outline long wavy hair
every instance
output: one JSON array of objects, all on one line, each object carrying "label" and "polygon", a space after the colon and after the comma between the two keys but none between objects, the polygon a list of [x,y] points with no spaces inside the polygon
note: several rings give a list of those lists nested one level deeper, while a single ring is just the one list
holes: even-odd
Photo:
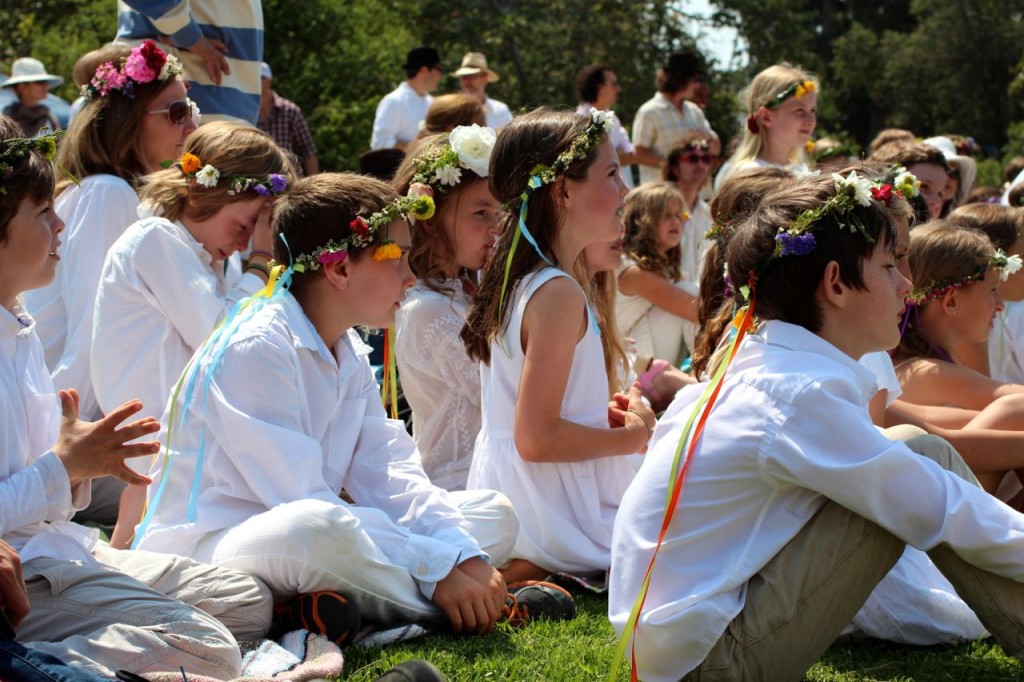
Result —
[{"label": "long wavy hair", "polygon": [[673,210],[681,212],[688,210],[685,199],[674,184],[667,182],[646,183],[631,191],[626,197],[623,218],[626,229],[624,245],[627,253],[641,269],[655,273],[673,282],[679,281],[682,277],[680,270],[682,250],[680,243],[663,253],[658,244],[658,229],[662,220]]},{"label": "long wavy hair", "polygon": [[[492,154],[488,179],[492,196],[509,209],[495,253],[484,269],[474,302],[461,335],[470,358],[489,363],[491,344],[500,334],[520,281],[543,263],[539,254],[522,239],[509,263],[507,291],[503,304],[500,298],[506,266],[517,227],[521,197],[537,164],[552,165],[560,154],[568,149],[574,139],[585,132],[591,123],[591,118],[542,108],[516,118],[499,132]],[[557,180],[537,188],[530,196],[525,222],[540,248],[555,265],[572,273],[575,263],[559,263],[551,247],[564,222],[564,205],[560,196],[561,182]],[[582,181],[596,157],[596,150],[588,156],[572,163],[561,177]]]}]

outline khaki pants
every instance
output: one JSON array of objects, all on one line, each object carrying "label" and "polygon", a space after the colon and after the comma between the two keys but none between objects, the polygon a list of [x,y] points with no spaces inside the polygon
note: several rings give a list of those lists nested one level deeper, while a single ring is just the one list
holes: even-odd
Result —
[{"label": "khaki pants", "polygon": [[80,664],[108,678],[119,668],[137,673],[178,670],[181,665],[188,672],[227,680],[238,676],[241,666],[241,657],[236,640],[257,639],[266,634],[273,609],[269,589],[260,581],[242,573],[199,563],[187,558],[138,550],[120,551],[101,544],[94,553],[99,560],[120,570],[68,560],[34,559],[23,564],[23,574],[29,593],[31,612],[17,630],[18,641],[70,663]]},{"label": "khaki pants", "polygon": [[[883,528],[829,500],[802,529],[748,584],[744,610],[733,620],[700,667],[685,676],[684,680],[765,680],[770,681],[799,680],[852,619],[875,587],[901,556],[906,544]],[[927,554],[1009,655],[1024,656],[1024,585],[971,565],[945,545],[937,546]],[[967,480],[978,483],[969,469],[949,443],[912,427],[896,427],[885,434],[894,440],[906,440],[907,446]]]}]

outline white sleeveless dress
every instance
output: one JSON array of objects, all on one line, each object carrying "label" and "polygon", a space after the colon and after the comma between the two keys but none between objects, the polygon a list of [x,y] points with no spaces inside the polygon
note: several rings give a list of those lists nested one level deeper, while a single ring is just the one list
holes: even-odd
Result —
[{"label": "white sleeveless dress", "polygon": [[[623,495],[639,467],[642,458],[634,455],[606,457],[571,463],[535,463],[524,460],[517,452],[514,441],[514,416],[524,359],[520,338],[523,316],[530,297],[545,283],[556,277],[570,277],[560,269],[546,268],[525,277],[518,286],[511,307],[509,322],[498,343],[492,344],[490,365],[481,365],[482,427],[476,442],[467,489],[497,489],[510,499],[520,519],[520,531],[512,557],[526,559],[547,570],[582,574],[607,570],[610,565],[610,548],[614,519]],[[608,383],[600,338],[588,308],[589,329],[576,346],[560,414],[562,418],[593,428],[607,428]]]}]

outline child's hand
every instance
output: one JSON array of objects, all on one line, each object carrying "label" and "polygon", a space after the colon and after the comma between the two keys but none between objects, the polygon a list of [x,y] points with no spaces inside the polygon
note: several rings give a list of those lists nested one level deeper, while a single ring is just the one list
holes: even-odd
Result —
[{"label": "child's hand", "polygon": [[0,605],[13,627],[17,627],[23,620],[30,610],[30,604],[18,554],[10,545],[0,540],[0,601]]},{"label": "child's hand", "polygon": [[644,439],[635,452],[645,453],[656,422],[655,412],[643,402],[639,382],[634,382],[627,395],[615,394],[609,408],[609,420],[615,419],[621,421],[624,428],[636,430]]},{"label": "child's hand", "polygon": [[625,426],[625,416],[629,399],[627,395],[620,393],[614,393],[608,405],[608,414],[609,426],[612,428],[620,428]]},{"label": "child's hand", "polygon": [[127,444],[131,440],[160,431],[159,422],[151,416],[130,423],[122,428],[118,428],[126,419],[142,410],[143,406],[139,401],[131,401],[122,405],[103,418],[95,422],[87,422],[79,419],[78,393],[73,389],[60,391],[62,410],[60,433],[53,450],[65,467],[72,486],[82,481],[112,475],[130,484],[137,485],[149,484],[150,479],[135,472],[123,462],[126,458],[156,454],[159,450],[159,443],[155,441]]},{"label": "child's hand", "polygon": [[252,250],[273,253],[273,237],[271,225],[271,219],[272,199],[268,198],[264,203],[258,215],[253,234],[252,241]]},{"label": "child's hand", "polygon": [[477,557],[463,562],[456,567],[443,579],[437,583],[433,597],[434,603],[445,612],[455,632],[471,632],[479,635],[488,633],[502,614],[507,591],[504,581],[499,573],[483,559]]}]

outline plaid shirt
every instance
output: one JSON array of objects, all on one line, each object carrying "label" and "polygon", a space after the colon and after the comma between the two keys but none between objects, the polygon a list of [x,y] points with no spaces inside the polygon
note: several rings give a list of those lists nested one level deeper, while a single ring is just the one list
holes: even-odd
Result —
[{"label": "plaid shirt", "polygon": [[[678,109],[659,91],[653,98],[641,106],[634,117],[632,142],[635,147],[644,147],[664,157],[682,140],[687,130],[696,129],[713,132],[702,110],[692,102],[683,101],[682,111]],[[661,180],[661,169],[639,165],[641,184]]]},{"label": "plaid shirt", "polygon": [[271,136],[281,148],[298,156],[300,162],[309,156],[316,154],[316,147],[313,138],[301,112],[297,105],[272,91],[273,106],[268,118],[258,120],[257,127]]}]

